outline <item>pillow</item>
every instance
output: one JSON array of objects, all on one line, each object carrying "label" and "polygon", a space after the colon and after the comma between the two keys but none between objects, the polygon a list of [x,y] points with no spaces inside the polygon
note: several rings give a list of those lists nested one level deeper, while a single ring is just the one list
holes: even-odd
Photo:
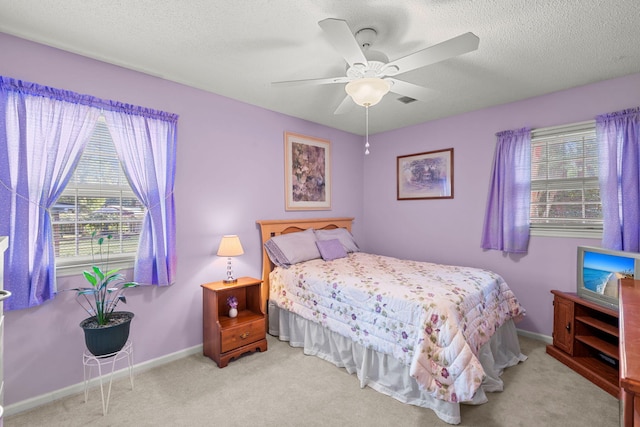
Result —
[{"label": "pillow", "polygon": [[322,257],[317,247],[315,234],[311,228],[304,231],[279,235],[271,238],[264,244],[266,250],[269,257],[274,264],[286,268],[297,263]]},{"label": "pillow", "polygon": [[348,230],[344,228],[335,228],[337,229],[323,230],[314,230],[317,240],[325,240],[338,239],[343,246],[346,252],[358,252],[359,249],[352,234]]},{"label": "pillow", "polygon": [[346,257],[347,253],[342,244],[338,239],[332,239],[328,240],[319,240],[315,242],[321,255],[324,261],[329,261]]}]

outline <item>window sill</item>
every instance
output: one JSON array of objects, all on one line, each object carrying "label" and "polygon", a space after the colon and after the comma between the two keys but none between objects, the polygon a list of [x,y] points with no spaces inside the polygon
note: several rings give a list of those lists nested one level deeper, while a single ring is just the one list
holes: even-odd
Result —
[{"label": "window sill", "polygon": [[[56,276],[59,277],[81,275],[85,271],[90,270],[94,263],[90,260],[85,261],[81,260],[74,260],[73,263],[60,261],[57,261],[56,270]],[[135,261],[135,256],[125,256],[113,259],[113,257],[109,262],[109,269],[133,269]]]},{"label": "window sill", "polygon": [[598,239],[602,239],[602,230],[571,229],[542,228],[530,228],[530,235],[538,237],[549,237],[572,238],[581,238]]}]

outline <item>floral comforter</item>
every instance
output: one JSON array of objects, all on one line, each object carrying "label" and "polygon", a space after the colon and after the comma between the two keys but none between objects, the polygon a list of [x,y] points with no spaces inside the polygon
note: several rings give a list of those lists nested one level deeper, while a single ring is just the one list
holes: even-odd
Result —
[{"label": "floral comforter", "polygon": [[368,348],[391,355],[410,367],[410,372],[424,390],[434,397],[445,401],[458,402],[470,401],[483,380],[484,372],[477,355],[480,348],[504,322],[510,319],[518,320],[525,313],[511,290],[499,275],[486,270],[413,261],[357,252],[333,261],[318,259],[296,264],[287,269],[277,268],[270,274],[270,299],[280,307],[320,324]]}]

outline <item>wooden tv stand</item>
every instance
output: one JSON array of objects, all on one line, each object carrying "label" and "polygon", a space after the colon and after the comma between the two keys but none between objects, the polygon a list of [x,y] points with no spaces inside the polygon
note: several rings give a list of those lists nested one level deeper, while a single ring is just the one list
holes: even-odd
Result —
[{"label": "wooden tv stand", "polygon": [[618,399],[620,392],[619,381],[619,316],[618,312],[579,297],[574,293],[570,293],[552,290],[554,297],[554,313],[553,344],[546,347],[546,352],[606,391]]}]

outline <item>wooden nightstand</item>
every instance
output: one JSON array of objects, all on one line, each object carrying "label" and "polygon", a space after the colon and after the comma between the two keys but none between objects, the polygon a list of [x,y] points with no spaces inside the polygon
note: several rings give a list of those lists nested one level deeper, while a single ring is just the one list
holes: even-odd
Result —
[{"label": "wooden nightstand", "polygon": [[[226,284],[221,281],[202,284],[203,292],[203,339],[204,355],[214,360],[220,368],[225,367],[231,359],[236,358],[245,353],[267,350],[266,331],[266,316],[262,309],[261,296],[262,280],[247,277],[238,278],[237,283]],[[227,298],[232,295],[238,299],[238,315],[234,319],[228,316]]]}]

